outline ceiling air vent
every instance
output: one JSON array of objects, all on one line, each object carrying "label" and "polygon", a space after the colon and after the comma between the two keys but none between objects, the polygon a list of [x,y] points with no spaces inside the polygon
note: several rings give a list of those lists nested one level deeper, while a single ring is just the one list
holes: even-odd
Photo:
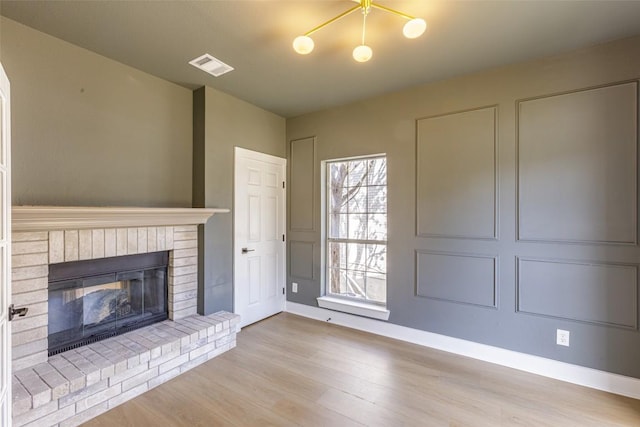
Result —
[{"label": "ceiling air vent", "polygon": [[201,56],[196,58],[188,63],[192,65],[216,77],[217,77],[235,69],[228,65],[209,54],[205,54]]}]

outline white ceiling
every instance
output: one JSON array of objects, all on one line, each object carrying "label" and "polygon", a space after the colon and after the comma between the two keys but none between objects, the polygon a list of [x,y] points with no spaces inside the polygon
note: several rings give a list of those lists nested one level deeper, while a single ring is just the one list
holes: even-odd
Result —
[{"label": "white ceiling", "polygon": [[[367,21],[367,44],[373,48],[374,58],[366,64],[355,63],[350,52],[359,43],[362,15],[355,13],[315,34],[316,50],[309,56],[299,56],[291,47],[292,39],[354,5],[351,0],[320,0],[104,1],[18,1],[2,0],[0,13],[6,17],[146,72],[190,88],[208,85],[285,117],[291,117],[415,85],[502,65],[554,54],[640,33],[640,1],[482,1],[376,0],[382,4],[425,19],[429,27],[421,39],[409,40],[402,37],[403,19],[374,9]],[[207,52],[235,67],[235,71],[216,78],[189,66],[187,61]]]}]

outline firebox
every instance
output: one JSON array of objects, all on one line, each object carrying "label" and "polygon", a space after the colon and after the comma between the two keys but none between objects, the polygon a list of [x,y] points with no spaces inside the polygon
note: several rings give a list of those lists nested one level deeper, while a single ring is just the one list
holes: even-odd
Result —
[{"label": "firebox", "polygon": [[168,252],[149,253],[92,260],[50,264],[49,269],[48,351],[50,356],[93,342],[164,320],[168,318],[167,281]]}]

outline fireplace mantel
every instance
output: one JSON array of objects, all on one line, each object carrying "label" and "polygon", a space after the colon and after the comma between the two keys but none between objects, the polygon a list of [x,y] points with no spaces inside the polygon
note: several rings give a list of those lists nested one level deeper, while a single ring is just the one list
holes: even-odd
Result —
[{"label": "fireplace mantel", "polygon": [[208,208],[151,208],[129,207],[66,207],[44,206],[13,206],[12,211],[12,232],[33,231],[43,231],[75,229],[111,228],[149,226],[203,224],[212,216],[217,213],[228,213],[230,209]]}]

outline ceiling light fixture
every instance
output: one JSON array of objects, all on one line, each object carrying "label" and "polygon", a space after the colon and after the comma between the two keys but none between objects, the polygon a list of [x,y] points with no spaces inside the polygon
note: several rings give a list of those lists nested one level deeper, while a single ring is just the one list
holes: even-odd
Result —
[{"label": "ceiling light fixture", "polygon": [[373,52],[371,48],[365,44],[365,39],[366,19],[372,8],[382,10],[399,16],[407,20],[403,28],[403,33],[406,38],[413,39],[419,37],[425,32],[427,25],[424,19],[414,17],[379,4],[375,3],[371,0],[353,0],[358,2],[359,4],[314,28],[303,35],[296,37],[293,42],[293,47],[296,52],[302,55],[306,55],[312,52],[314,48],[314,42],[310,35],[338,20],[360,9],[363,15],[362,36],[361,44],[356,47],[353,51],[353,58],[359,62],[366,62],[371,59]]}]

